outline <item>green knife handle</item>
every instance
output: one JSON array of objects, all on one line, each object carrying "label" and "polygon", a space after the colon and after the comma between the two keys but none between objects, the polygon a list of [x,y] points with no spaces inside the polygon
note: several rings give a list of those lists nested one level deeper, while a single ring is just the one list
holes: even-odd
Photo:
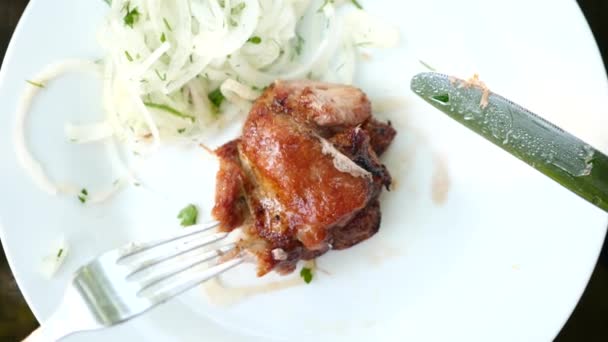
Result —
[{"label": "green knife handle", "polygon": [[608,157],[576,137],[524,108],[503,97],[461,80],[437,73],[427,72],[412,77],[411,89],[424,100],[501,148],[523,161],[596,206],[608,212]]}]

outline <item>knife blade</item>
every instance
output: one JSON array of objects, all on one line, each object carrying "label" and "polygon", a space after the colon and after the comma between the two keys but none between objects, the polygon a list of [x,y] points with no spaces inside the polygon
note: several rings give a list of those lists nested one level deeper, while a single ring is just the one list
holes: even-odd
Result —
[{"label": "knife blade", "polygon": [[563,186],[604,211],[608,212],[608,157],[587,143],[521,106],[497,94],[491,92],[480,84],[433,72],[426,72],[415,75],[411,81],[411,90],[427,102],[460,123],[557,182]]}]

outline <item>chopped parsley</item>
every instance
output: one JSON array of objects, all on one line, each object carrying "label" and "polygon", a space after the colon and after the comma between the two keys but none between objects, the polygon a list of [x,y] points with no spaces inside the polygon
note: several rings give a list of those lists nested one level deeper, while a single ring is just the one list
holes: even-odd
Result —
[{"label": "chopped parsley", "polygon": [[83,188],[80,193],[79,193],[77,197],[78,197],[79,201],[84,204],[87,201],[88,197],[88,192],[86,188]]},{"label": "chopped parsley", "polygon": [[125,25],[130,27],[133,28],[134,24],[136,24],[139,19],[140,15],[139,11],[138,10],[136,6],[132,9],[130,9],[130,4],[128,1],[125,7],[126,13],[126,14],[123,19]]},{"label": "chopped parsley", "polygon": [[45,86],[45,85],[39,82],[32,81],[30,80],[26,80],[26,82],[33,86],[40,88],[44,88]]},{"label": "chopped parsley", "polygon": [[447,104],[450,100],[449,94],[445,93],[447,94],[441,94],[432,96],[432,99],[438,102],[445,104]]},{"label": "chopped parsley", "polygon": [[58,251],[57,255],[57,259],[61,258],[62,255],[64,251],[63,247],[62,249],[61,247]]},{"label": "chopped parsley", "polygon": [[166,41],[166,36],[164,32],[163,32],[160,38],[161,43],[167,42]]},{"label": "chopped parsley", "polygon": [[186,129],[184,128],[181,128],[177,129],[177,131],[179,134],[183,134],[184,133]]},{"label": "chopped parsley", "polygon": [[151,102],[144,102],[144,105],[147,107],[164,111],[175,116],[179,117],[183,119],[188,119],[192,122],[196,121],[195,120],[195,117],[188,114],[186,114],[174,108],[164,104],[155,103]]},{"label": "chopped parsley", "polygon": [[225,98],[220,89],[218,87],[217,89],[208,94],[208,98],[213,104],[216,108],[217,109],[219,109]]},{"label": "chopped parsley", "polygon": [[253,44],[260,44],[262,40],[259,36],[254,36],[252,37],[251,37],[246,41]]},{"label": "chopped parsley", "polygon": [[300,274],[300,275],[304,281],[305,282],[308,284],[312,281],[313,277],[312,269],[305,267],[301,269]]},{"label": "chopped parsley", "polygon": [[163,17],[163,21],[167,29],[171,32],[173,31],[172,28],[166,18]]},{"label": "chopped parsley", "polygon": [[161,81],[165,81],[166,79],[166,73],[162,75],[159,73],[157,69],[154,70],[156,74]]},{"label": "chopped parsley", "polygon": [[240,15],[240,14],[246,6],[246,3],[243,2],[231,8],[231,15]]},{"label": "chopped parsley", "polygon": [[195,224],[196,224],[198,214],[198,210],[197,209],[193,204],[189,204],[189,205],[182,209],[179,213],[177,217],[177,218],[181,220],[180,224],[184,227],[191,226]]},{"label": "chopped parsley", "polygon": [[103,0],[109,5],[111,5],[111,0]]},{"label": "chopped parsley", "polygon": [[133,59],[129,52],[125,50],[125,55],[128,61],[131,62],[133,61]]},{"label": "chopped parsley", "polygon": [[305,41],[297,32],[296,34],[296,43],[294,48],[297,55],[300,55],[302,51],[303,46],[305,42]]},{"label": "chopped parsley", "polygon": [[363,8],[360,3],[356,0],[351,0],[351,3],[356,7],[359,9],[363,9]]}]

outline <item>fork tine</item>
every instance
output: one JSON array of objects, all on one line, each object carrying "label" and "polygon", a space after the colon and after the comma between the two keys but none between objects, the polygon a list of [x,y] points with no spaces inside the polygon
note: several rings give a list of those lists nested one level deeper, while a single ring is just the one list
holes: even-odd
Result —
[{"label": "fork tine", "polygon": [[147,298],[158,304],[163,302],[181,293],[186,291],[195,286],[221,274],[239,265],[246,260],[240,256],[239,258],[231,259],[213,266],[204,270],[200,270],[195,268],[184,271],[179,277],[170,277],[148,288],[144,291],[139,292],[138,296]]},{"label": "fork tine", "polygon": [[217,228],[220,222],[212,221],[207,223],[194,225],[187,228],[169,237],[139,244],[131,244],[124,247],[119,250],[120,257],[118,260],[119,262],[125,258],[130,257],[150,249],[178,240],[193,236]]},{"label": "fork tine", "polygon": [[233,243],[228,244],[213,250],[189,256],[183,260],[178,259],[173,262],[166,262],[160,270],[151,270],[150,274],[141,276],[141,279],[133,280],[138,282],[141,287],[140,292],[164,280],[177,275],[185,271],[195,267],[203,263],[225,255],[233,250],[237,246]]},{"label": "fork tine", "polygon": [[135,261],[130,265],[127,266],[132,270],[126,277],[131,277],[140,272],[174,258],[215,243],[227,237],[229,233],[223,232],[210,235],[206,235],[200,238],[200,239],[188,241],[181,245],[169,244],[165,244],[165,248],[172,249],[172,252],[159,253],[159,255],[150,257],[140,261]]}]

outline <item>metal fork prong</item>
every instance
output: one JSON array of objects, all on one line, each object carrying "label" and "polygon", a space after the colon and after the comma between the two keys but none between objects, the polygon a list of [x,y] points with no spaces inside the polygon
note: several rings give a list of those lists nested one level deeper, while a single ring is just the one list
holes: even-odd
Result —
[{"label": "metal fork prong", "polygon": [[186,260],[180,261],[173,263],[168,262],[166,268],[157,272],[153,271],[151,276],[136,280],[140,285],[140,292],[161,282],[166,279],[176,276],[180,276],[181,273],[197,266],[205,262],[207,262],[226,254],[230,252],[235,248],[235,244],[232,243],[214,250],[204,252],[193,256],[189,256]]},{"label": "metal fork prong", "polygon": [[[205,236],[199,240],[189,241],[187,245],[175,246],[173,253],[165,253],[142,260],[135,261],[133,266],[126,265],[133,270],[126,276],[129,278],[140,272],[162,263],[166,261],[204,247],[218,242],[224,239],[228,236],[228,233],[223,232]],[[171,245],[168,245],[167,248],[171,248]],[[183,246],[183,249],[178,248]]]},{"label": "metal fork prong", "polygon": [[145,297],[157,303],[163,302],[170,298],[190,289],[191,288],[223,273],[239,265],[246,260],[240,256],[239,258],[231,259],[213,266],[204,270],[192,269],[183,273],[180,277],[170,278],[158,286],[146,289],[150,293],[140,292],[138,295]]},{"label": "metal fork prong", "polygon": [[216,228],[219,226],[219,222],[215,221],[212,221],[207,223],[194,225],[182,230],[182,231],[167,238],[152,241],[140,244],[133,245],[129,245],[125,247],[121,248],[119,261],[125,258],[133,256],[140,253],[165,244],[182,239],[196,235]]}]

